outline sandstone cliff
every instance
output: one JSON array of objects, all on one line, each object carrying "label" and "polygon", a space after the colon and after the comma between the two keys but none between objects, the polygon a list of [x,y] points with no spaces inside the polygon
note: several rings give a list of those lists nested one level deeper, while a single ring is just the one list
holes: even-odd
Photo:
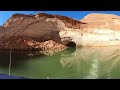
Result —
[{"label": "sandstone cliff", "polygon": [[15,50],[30,50],[41,51],[45,51],[44,53],[60,51],[68,47],[69,46],[68,44],[72,42],[78,46],[103,46],[116,45],[120,45],[120,17],[116,15],[108,14],[97,14],[93,13],[86,16],[82,19],[79,21],[65,16],[55,15],[46,14],[42,13],[38,13],[38,14],[33,15],[15,14],[10,17],[0,28],[0,49],[9,49],[11,48]]},{"label": "sandstone cliff", "polygon": [[[0,33],[0,49],[9,49],[11,48],[15,50],[32,50],[39,51],[37,50],[45,51],[45,53],[49,51],[49,52],[53,52],[62,50],[68,47],[66,46],[65,45],[70,41],[65,39],[60,37],[60,31],[65,31],[68,29],[78,29],[80,28],[80,24],[81,22],[65,16],[53,15],[41,13],[37,13],[39,14],[33,15],[15,14],[10,17],[3,25],[3,27],[0,27],[0,31],[3,33]],[[66,41],[64,41],[60,40],[62,39]]]},{"label": "sandstone cliff", "polygon": [[[80,19],[81,24],[81,28],[80,29],[75,31],[76,30],[67,31],[67,33],[62,37],[71,37],[72,41],[76,43],[77,46],[107,46],[116,45],[120,45],[120,16],[115,15],[111,14],[105,14],[94,13],[90,14],[86,16],[81,20]],[[64,30],[63,32],[65,32]]]}]

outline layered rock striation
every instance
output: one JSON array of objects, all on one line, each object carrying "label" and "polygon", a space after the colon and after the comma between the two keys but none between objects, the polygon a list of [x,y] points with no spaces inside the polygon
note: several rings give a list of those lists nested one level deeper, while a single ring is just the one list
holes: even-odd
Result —
[{"label": "layered rock striation", "polygon": [[82,19],[78,21],[69,17],[64,16],[47,14],[43,13],[39,13],[34,15],[16,14],[12,15],[3,25],[4,26],[0,26],[0,49],[6,49],[8,50],[12,48],[12,49],[17,50],[29,50],[42,51],[40,50],[47,51],[51,51],[53,52],[62,50],[70,46],[68,44],[72,42],[73,43],[77,45],[75,46],[103,46],[120,45],[120,16],[109,14],[107,14],[93,13],[86,16]]}]

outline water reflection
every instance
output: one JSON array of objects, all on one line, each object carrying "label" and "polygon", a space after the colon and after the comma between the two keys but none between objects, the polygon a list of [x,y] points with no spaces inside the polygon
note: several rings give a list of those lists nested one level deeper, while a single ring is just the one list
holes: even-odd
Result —
[{"label": "water reflection", "polygon": [[[66,72],[70,74],[69,75],[65,77],[74,78],[82,78],[86,79],[91,78],[89,79],[104,78],[120,78],[120,70],[119,72],[120,66],[120,47],[84,47],[82,48],[77,48],[75,52],[70,55],[71,56],[62,57],[62,54],[61,57],[60,62],[66,71]],[[71,73],[68,72],[73,72]]]},{"label": "water reflection", "polygon": [[[112,47],[89,47],[73,48],[69,48],[65,50],[55,54],[51,56],[45,56],[43,55],[39,56],[35,56],[29,57],[25,55],[16,53],[12,54],[12,58],[11,75],[22,76],[22,77],[33,78],[42,78],[46,79],[49,78],[56,79],[63,78],[68,79],[66,78],[76,79],[80,78],[81,79],[105,79],[103,78],[109,79],[116,78],[120,78],[120,47],[114,46],[110,46]],[[0,52],[0,73],[6,74],[8,73],[9,57],[9,53],[6,53]]]}]

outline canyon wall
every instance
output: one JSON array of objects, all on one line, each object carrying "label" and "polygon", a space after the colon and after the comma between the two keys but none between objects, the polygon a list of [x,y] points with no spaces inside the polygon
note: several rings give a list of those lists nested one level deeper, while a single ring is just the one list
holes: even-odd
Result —
[{"label": "canyon wall", "polygon": [[34,15],[16,14],[12,15],[3,25],[4,26],[0,26],[0,49],[11,49],[11,48],[15,50],[30,50],[41,51],[39,50],[48,51],[54,51],[52,52],[60,51],[68,47],[70,46],[68,44],[72,42],[78,46],[105,46],[120,45],[120,16],[115,15],[111,14],[105,14],[95,13],[89,14],[82,19],[80,20],[76,20],[69,17],[64,16],[47,14],[43,13],[39,13]]}]

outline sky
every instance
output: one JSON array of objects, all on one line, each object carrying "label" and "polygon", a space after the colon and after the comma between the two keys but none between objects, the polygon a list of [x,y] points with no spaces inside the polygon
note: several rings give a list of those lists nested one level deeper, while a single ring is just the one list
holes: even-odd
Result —
[{"label": "sky", "polygon": [[120,16],[120,11],[0,11],[0,25],[4,25],[2,24],[5,23],[7,19],[9,19],[11,15],[16,14],[14,13],[18,13],[22,14],[20,13],[25,14],[34,14],[42,12],[43,13],[53,14],[67,16],[75,19],[78,20],[82,19],[82,18],[88,14],[93,13],[98,13],[111,14],[115,14]]}]

